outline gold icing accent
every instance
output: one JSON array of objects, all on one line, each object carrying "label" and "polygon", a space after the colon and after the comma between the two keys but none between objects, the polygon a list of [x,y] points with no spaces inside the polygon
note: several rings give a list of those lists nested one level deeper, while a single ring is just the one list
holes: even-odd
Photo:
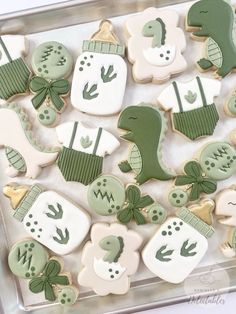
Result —
[{"label": "gold icing accent", "polygon": [[107,42],[115,44],[119,44],[119,41],[115,34],[113,32],[113,26],[110,20],[103,20],[100,22],[99,29],[99,30],[92,35],[91,40],[94,41],[98,41]]},{"label": "gold icing accent", "polygon": [[10,199],[11,208],[16,209],[19,204],[23,198],[26,194],[30,187],[22,185],[18,185],[14,183],[11,183],[3,187],[3,194]]},{"label": "gold icing accent", "polygon": [[213,221],[213,216],[212,214],[215,208],[215,203],[213,200],[209,199],[205,199],[198,204],[192,206],[188,208],[193,214],[209,225],[212,225]]}]

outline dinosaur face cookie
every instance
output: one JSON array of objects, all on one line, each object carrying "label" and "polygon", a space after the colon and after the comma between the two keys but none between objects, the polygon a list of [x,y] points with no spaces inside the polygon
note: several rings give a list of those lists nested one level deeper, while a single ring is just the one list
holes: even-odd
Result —
[{"label": "dinosaur face cookie", "polygon": [[[166,127],[166,121],[163,113],[149,104],[142,103],[137,106],[130,106],[123,110],[118,121],[118,128],[126,131],[126,134],[120,136],[133,144],[127,161],[124,161],[119,164],[119,167],[122,172],[128,172],[133,171],[136,175],[136,182],[140,185],[151,179],[166,180],[170,180],[174,175],[167,167],[163,165],[161,158],[161,146],[165,135]],[[142,125],[145,125],[145,129],[143,129]]]},{"label": "dinosaur face cookie", "polygon": [[82,255],[82,263],[84,267],[78,275],[78,281],[80,285],[91,288],[96,294],[103,296],[110,294],[124,294],[128,292],[130,285],[130,276],[134,274],[137,271],[139,263],[139,254],[137,251],[142,243],[142,239],[136,232],[129,230],[124,226],[115,223],[110,225],[102,223],[93,224],[91,231],[91,240],[85,244]]},{"label": "dinosaur face cookie", "polygon": [[181,208],[177,213],[177,217],[171,217],[161,226],[153,237],[144,248],[142,252],[143,261],[150,271],[160,278],[172,283],[179,283],[185,280],[185,279],[193,270],[198,264],[206,253],[208,246],[207,238],[211,236],[214,232],[214,229],[208,224],[201,219],[202,218],[194,205],[196,213],[193,213],[191,208]]},{"label": "dinosaur face cookie", "polygon": [[[235,70],[236,66],[234,61],[236,57],[236,49],[234,32],[235,16],[234,10],[228,1],[220,0],[199,0],[191,6],[187,16],[186,23],[187,32],[188,31],[192,32],[193,38],[203,40],[205,41],[204,57],[199,60],[197,64],[201,71],[206,71],[212,69],[216,69],[216,77],[222,78]],[[223,22],[218,24],[219,18]]]},{"label": "dinosaur face cookie", "polygon": [[33,185],[31,188],[13,185],[6,185],[3,193],[13,201],[12,205],[15,210],[13,217],[22,222],[26,231],[39,242],[46,246],[51,250],[60,255],[68,254],[76,248],[83,240],[88,232],[90,225],[90,217],[82,208],[78,207],[54,191],[45,191],[38,185]]},{"label": "dinosaur face cookie", "polygon": [[216,207],[215,214],[220,217],[219,221],[220,223],[234,227],[236,227],[236,191],[234,185],[233,187],[225,189],[217,194],[216,201]]},{"label": "dinosaur face cookie", "polygon": [[125,47],[120,43],[112,31],[112,26],[111,22],[107,20],[103,20],[100,24],[99,31],[94,34],[90,40],[85,40],[83,43],[83,53],[78,57],[75,68],[72,85],[71,98],[72,105],[77,109],[83,112],[94,115],[111,115],[120,111],[122,104],[125,90],[127,74],[127,67],[125,61],[123,60]]},{"label": "dinosaur face cookie", "polygon": [[221,87],[221,83],[216,80],[197,77],[187,82],[179,82],[175,81],[162,91],[157,99],[165,111],[171,111],[172,115],[172,125],[174,130],[182,134],[191,140],[194,140],[200,137],[212,135],[219,120],[219,116],[214,101],[214,97],[219,95]]},{"label": "dinosaur face cookie", "polygon": [[173,75],[183,72],[186,68],[187,64],[182,54],[186,47],[186,42],[183,31],[178,26],[178,22],[179,18],[177,13],[173,11],[163,10],[159,10],[155,8],[149,8],[142,12],[129,18],[126,23],[126,28],[129,35],[128,42],[128,55],[129,61],[133,64],[133,68],[132,68],[134,80],[139,83],[154,82],[161,83],[169,79]]}]

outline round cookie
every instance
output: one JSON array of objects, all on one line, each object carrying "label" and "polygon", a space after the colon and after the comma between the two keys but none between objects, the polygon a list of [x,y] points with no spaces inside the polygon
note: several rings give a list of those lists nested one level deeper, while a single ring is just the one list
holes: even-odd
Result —
[{"label": "round cookie", "polygon": [[109,175],[102,175],[95,180],[89,187],[87,195],[88,202],[90,207],[98,214],[104,216],[114,215],[115,214],[122,209],[122,207],[125,201],[125,188],[123,183],[117,178],[113,176]]},{"label": "round cookie", "polygon": [[59,117],[58,113],[51,107],[44,105],[43,106],[42,105],[38,111],[38,115],[37,116],[40,123],[45,126],[50,127],[54,126],[56,124]]},{"label": "round cookie", "polygon": [[55,80],[66,77],[70,74],[73,64],[73,60],[71,55],[65,46],[55,41],[52,41],[43,43],[36,48],[33,53],[32,58],[32,67],[35,74],[46,79],[50,79]]},{"label": "round cookie", "polygon": [[156,224],[161,224],[166,220],[167,214],[166,210],[159,204],[155,203],[156,204],[151,205],[148,210],[148,218],[150,219],[151,223]]},{"label": "round cookie", "polygon": [[226,113],[231,116],[235,117],[236,115],[236,95],[233,95],[226,103],[224,108]]},{"label": "round cookie", "polygon": [[11,249],[8,256],[8,264],[13,274],[19,277],[29,279],[34,277],[40,274],[43,270],[49,259],[48,254],[44,247],[36,241],[31,239],[27,239],[19,242],[14,245]]},{"label": "round cookie", "polygon": [[171,190],[168,196],[168,199],[171,205],[175,207],[181,207],[185,205],[188,201],[188,196],[187,192],[182,189],[178,188],[174,188],[176,189]]},{"label": "round cookie", "polygon": [[73,305],[76,301],[78,297],[78,290],[74,287],[70,286],[62,289],[58,294],[58,300],[60,304],[64,306],[68,306]]}]

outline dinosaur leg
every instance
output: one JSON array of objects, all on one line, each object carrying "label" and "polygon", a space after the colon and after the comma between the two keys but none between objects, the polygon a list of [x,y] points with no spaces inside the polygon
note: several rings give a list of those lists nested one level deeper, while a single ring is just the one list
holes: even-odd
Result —
[{"label": "dinosaur leg", "polygon": [[230,73],[233,69],[232,65],[228,65],[223,63],[222,67],[218,69],[218,71],[216,72],[219,77],[223,78]]},{"label": "dinosaur leg", "polygon": [[132,169],[128,161],[124,161],[118,164],[118,165],[121,171],[125,173],[130,172]]},{"label": "dinosaur leg", "polygon": [[197,63],[198,63],[198,64],[202,70],[207,70],[213,67],[213,66],[212,62],[205,58],[200,59]]},{"label": "dinosaur leg", "polygon": [[137,183],[137,184],[141,185],[150,179],[151,179],[151,177],[147,177],[144,172],[140,172],[140,173],[139,175],[135,177],[135,179]]}]

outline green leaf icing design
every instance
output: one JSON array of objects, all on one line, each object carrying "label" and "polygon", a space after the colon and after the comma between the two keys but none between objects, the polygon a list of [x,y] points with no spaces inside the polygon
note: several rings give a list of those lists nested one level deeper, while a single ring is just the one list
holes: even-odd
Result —
[{"label": "green leaf icing design", "polygon": [[153,37],[152,43],[152,47],[154,48],[157,47],[159,48],[163,45],[165,45],[166,33],[166,28],[164,23],[162,19],[160,18],[156,18],[158,19],[152,20],[150,21],[145,24],[142,31],[144,37]]},{"label": "green leaf icing design", "polygon": [[92,139],[91,141],[88,135],[84,137],[81,137],[80,142],[81,146],[86,149],[87,148],[91,146],[93,142],[92,143]]},{"label": "green leaf icing design", "polygon": [[184,97],[188,103],[189,102],[191,104],[193,104],[197,99],[197,94],[192,92],[192,91],[189,90],[187,95],[184,96]]},{"label": "green leaf icing design", "polygon": [[25,161],[22,155],[16,150],[10,147],[5,147],[5,150],[6,156],[10,166],[15,168],[17,171],[22,172],[26,172],[26,170],[27,170]]},{"label": "green leaf icing design", "polygon": [[100,239],[99,245],[103,250],[107,251],[106,255],[103,257],[103,261],[111,263],[117,263],[123,251],[124,245],[124,241],[122,237],[118,236],[119,237],[111,235],[106,237],[101,240]]},{"label": "green leaf icing design", "polygon": [[64,231],[64,235],[63,232],[60,228],[56,228],[56,231],[58,235],[58,237],[54,236],[53,237],[54,241],[58,242],[60,244],[67,244],[69,240],[69,232],[67,228]]},{"label": "green leaf icing design", "polygon": [[132,167],[131,167],[129,162],[128,161],[124,161],[120,163],[118,164],[120,165],[118,165],[120,169],[123,173],[127,173],[131,171],[132,169]]},{"label": "green leaf icing design", "polygon": [[57,203],[57,209],[52,205],[48,205],[48,207],[51,212],[47,213],[45,213],[49,218],[56,219],[61,219],[63,215],[63,210],[61,205]]},{"label": "green leaf icing design", "polygon": [[111,64],[106,72],[104,65],[101,69],[101,76],[103,83],[111,82],[113,80],[117,77],[117,73],[113,73],[114,69],[113,64],[112,66]]},{"label": "green leaf icing design", "polygon": [[117,218],[121,223],[125,224],[128,224],[133,218],[133,213],[132,209],[126,208],[122,210],[117,214]]},{"label": "green leaf icing design", "polygon": [[188,257],[193,256],[197,254],[197,252],[193,251],[196,247],[197,246],[197,242],[190,244],[189,245],[189,240],[186,240],[183,244],[181,248],[180,254],[182,255],[180,256]]},{"label": "green leaf icing design", "polygon": [[97,84],[92,85],[89,89],[89,83],[86,83],[85,87],[84,85],[83,94],[83,98],[89,100],[93,99],[97,97],[98,97],[99,93],[95,93],[97,90]]},{"label": "green leaf icing design", "polygon": [[155,254],[156,259],[157,259],[162,262],[167,262],[171,261],[171,258],[170,257],[174,251],[175,250],[167,250],[166,252],[167,245],[163,245],[156,253],[156,256]]}]

